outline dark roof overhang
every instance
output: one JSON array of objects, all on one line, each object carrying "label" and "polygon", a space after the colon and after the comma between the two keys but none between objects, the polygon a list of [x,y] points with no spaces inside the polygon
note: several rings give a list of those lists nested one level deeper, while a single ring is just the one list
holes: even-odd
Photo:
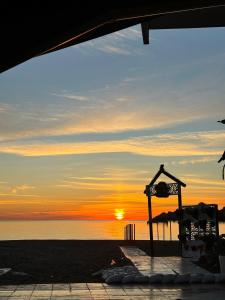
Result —
[{"label": "dark roof overhang", "polygon": [[1,4],[1,19],[0,17],[1,38],[0,73],[13,67],[34,57],[45,54],[87,41],[134,25],[141,23],[143,31],[143,37],[147,38],[149,29],[190,28],[215,27],[225,26],[225,1],[195,0],[170,1],[166,0],[139,1],[112,1],[108,0],[105,4],[101,1],[20,1],[4,0]]}]

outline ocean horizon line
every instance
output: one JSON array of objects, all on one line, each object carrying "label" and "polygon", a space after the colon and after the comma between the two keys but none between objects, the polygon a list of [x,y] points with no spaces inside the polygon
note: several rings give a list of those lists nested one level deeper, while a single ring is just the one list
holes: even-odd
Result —
[{"label": "ocean horizon line", "polygon": [[68,221],[85,222],[147,222],[147,220],[119,220],[115,219],[109,220],[98,220],[92,219],[94,220],[86,219],[88,220],[82,219],[77,220],[75,219],[15,219],[1,220],[0,218],[0,222],[8,222],[31,221],[33,222],[38,221],[36,222],[43,221]]}]

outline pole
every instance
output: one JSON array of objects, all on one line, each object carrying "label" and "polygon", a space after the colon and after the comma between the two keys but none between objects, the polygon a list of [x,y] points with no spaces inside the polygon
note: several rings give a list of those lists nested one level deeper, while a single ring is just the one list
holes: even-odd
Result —
[{"label": "pole", "polygon": [[[182,232],[182,223],[181,225],[182,217],[181,215],[182,211],[182,203],[181,188],[180,184],[179,183],[178,192],[178,200],[179,216],[179,221],[178,219],[179,225],[179,236],[181,236]],[[182,257],[182,243],[183,242],[179,241],[179,248],[180,254]]]},{"label": "pole", "polygon": [[216,233],[217,239],[219,236],[219,230],[218,215],[218,205],[215,205],[216,213]]},{"label": "pole", "polygon": [[163,222],[163,242],[165,239],[165,222]]},{"label": "pole", "polygon": [[156,225],[157,223],[157,237],[159,241],[159,234],[158,221],[157,221]]},{"label": "pole", "polygon": [[153,234],[152,217],[152,212],[151,197],[150,190],[149,188],[148,195],[148,211],[149,221],[148,219],[149,226],[150,242],[150,253],[151,257],[154,257],[154,253],[153,240]]}]

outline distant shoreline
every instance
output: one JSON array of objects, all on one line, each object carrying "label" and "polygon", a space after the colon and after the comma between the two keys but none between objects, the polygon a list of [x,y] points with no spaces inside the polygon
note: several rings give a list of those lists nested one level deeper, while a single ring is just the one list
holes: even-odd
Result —
[{"label": "distant shoreline", "polygon": [[[176,222],[178,221],[178,217],[179,213],[178,212],[178,208],[176,211],[170,212],[172,211],[167,212],[163,212],[153,218],[153,222],[157,223],[158,222],[167,222],[172,221]],[[218,222],[225,222],[225,207],[223,207],[220,211],[218,208]],[[198,203],[204,205],[206,205],[203,203]]]},{"label": "distant shoreline", "polygon": [[111,220],[85,220],[67,219],[34,219],[21,219],[15,220],[17,219],[9,220],[1,220],[0,218],[0,222],[21,222],[19,221],[24,222],[29,221],[33,222],[38,221],[36,222],[43,221],[67,221],[84,222],[123,222],[127,223],[138,222],[146,222],[146,220],[126,220],[128,219],[118,220],[115,219]]}]

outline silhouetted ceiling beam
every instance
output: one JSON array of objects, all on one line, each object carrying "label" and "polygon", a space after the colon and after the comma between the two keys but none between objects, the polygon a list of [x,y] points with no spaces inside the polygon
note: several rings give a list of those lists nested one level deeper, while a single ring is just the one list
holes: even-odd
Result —
[{"label": "silhouetted ceiling beam", "polygon": [[216,27],[225,27],[224,17],[225,11],[225,6],[220,6],[218,7],[198,8],[194,10],[188,11],[190,10],[171,13],[166,14],[151,18],[142,23],[141,22],[143,40],[144,44],[149,44],[149,29],[178,29],[193,28]]},{"label": "silhouetted ceiling beam", "polygon": [[149,44],[149,23],[147,22],[143,22],[142,24],[141,22],[142,33],[143,39],[143,43],[145,44]]}]

